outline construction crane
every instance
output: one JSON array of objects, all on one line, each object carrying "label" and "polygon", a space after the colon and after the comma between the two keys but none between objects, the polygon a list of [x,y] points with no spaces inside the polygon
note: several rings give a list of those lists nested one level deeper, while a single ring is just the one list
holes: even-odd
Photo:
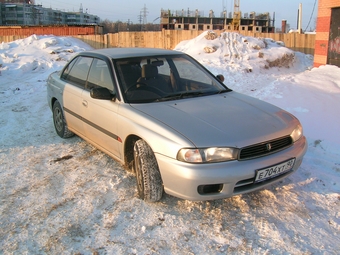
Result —
[{"label": "construction crane", "polygon": [[240,0],[234,0],[234,7],[233,18],[232,22],[233,30],[234,30],[238,31],[239,29],[240,24],[241,20],[240,4]]}]

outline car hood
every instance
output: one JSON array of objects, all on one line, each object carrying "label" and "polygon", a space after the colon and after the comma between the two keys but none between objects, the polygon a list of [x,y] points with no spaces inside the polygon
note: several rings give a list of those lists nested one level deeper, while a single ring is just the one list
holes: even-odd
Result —
[{"label": "car hood", "polygon": [[187,138],[197,147],[224,146],[242,147],[278,138],[290,134],[297,124],[297,118],[279,108],[267,103],[251,97],[235,92],[230,92],[224,94],[218,95],[198,97],[172,101],[158,103],[140,104],[134,104],[133,107],[138,110],[161,122]]}]

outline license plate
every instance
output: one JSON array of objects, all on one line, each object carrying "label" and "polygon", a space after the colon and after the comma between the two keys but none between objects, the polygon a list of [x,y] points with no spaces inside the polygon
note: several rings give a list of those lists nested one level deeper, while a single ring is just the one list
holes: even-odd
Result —
[{"label": "license plate", "polygon": [[291,170],[293,167],[295,160],[296,159],[290,159],[290,160],[264,169],[258,170],[256,171],[256,175],[255,182],[259,182],[275,177]]}]

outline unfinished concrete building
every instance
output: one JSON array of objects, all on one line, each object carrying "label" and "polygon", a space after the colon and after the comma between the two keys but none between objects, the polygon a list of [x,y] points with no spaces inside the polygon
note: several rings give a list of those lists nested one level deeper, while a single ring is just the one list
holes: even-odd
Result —
[{"label": "unfinished concrete building", "polygon": [[205,16],[204,12],[197,10],[193,11],[187,10],[173,11],[161,9],[161,29],[178,30],[218,30],[241,31],[248,31],[270,33],[275,32],[275,19],[272,19],[269,13],[257,13],[253,12],[249,13],[244,13],[242,16],[240,11],[228,12],[224,11],[217,17],[215,16],[214,11],[210,10],[209,15]]}]

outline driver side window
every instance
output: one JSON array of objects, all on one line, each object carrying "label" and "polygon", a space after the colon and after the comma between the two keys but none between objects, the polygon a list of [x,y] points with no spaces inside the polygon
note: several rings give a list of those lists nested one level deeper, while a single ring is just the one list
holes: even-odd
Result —
[{"label": "driver side window", "polygon": [[92,64],[91,67],[88,78],[87,89],[103,87],[109,89],[112,93],[114,90],[113,82],[112,80],[109,68],[106,62],[102,60],[98,59],[94,59]]}]

